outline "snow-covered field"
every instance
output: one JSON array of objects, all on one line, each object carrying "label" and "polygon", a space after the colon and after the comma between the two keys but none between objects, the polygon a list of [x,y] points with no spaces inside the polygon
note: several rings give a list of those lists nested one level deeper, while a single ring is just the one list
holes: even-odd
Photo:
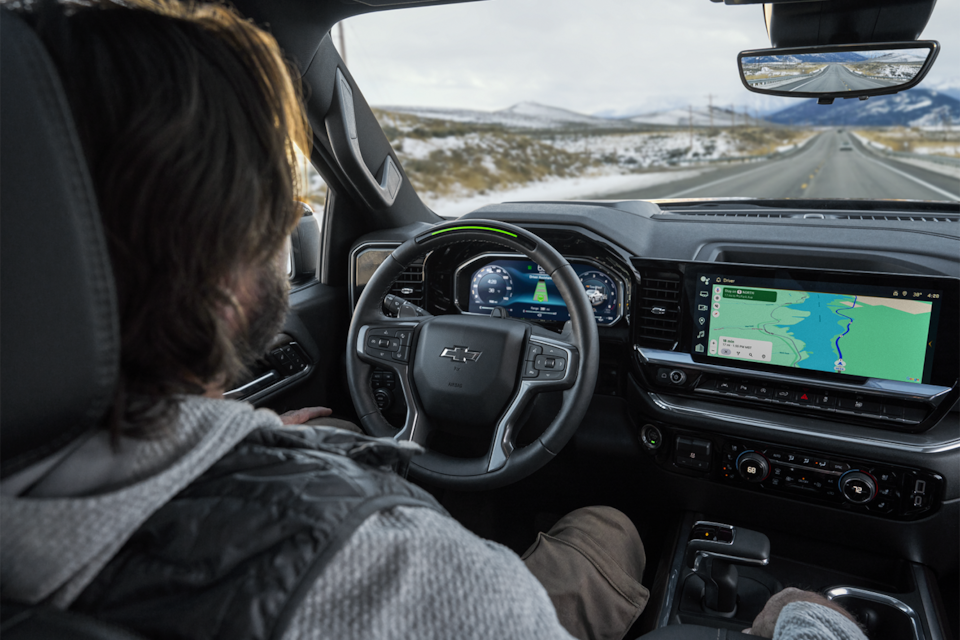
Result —
[{"label": "snow-covered field", "polygon": [[457,197],[427,199],[427,204],[442,217],[458,217],[486,205],[512,201],[531,201],[585,199],[602,199],[609,194],[644,188],[697,176],[713,169],[709,168],[690,169],[633,174],[612,173],[604,175],[593,175],[570,178],[551,178],[517,187]]},{"label": "snow-covered field", "polygon": [[[550,199],[590,199],[694,176],[712,169],[715,162],[786,151],[805,141],[809,134],[783,128],[722,126],[723,111],[713,111],[718,126],[673,127],[654,130],[626,121],[607,120],[533,103],[523,103],[498,112],[463,111],[408,107],[375,110],[378,118],[408,177],[425,203],[442,215],[455,216],[496,201]],[[660,112],[666,122],[685,113],[689,122],[689,111]],[[710,111],[696,114],[705,125],[710,122]],[[610,123],[622,122],[623,128],[612,127]]]}]

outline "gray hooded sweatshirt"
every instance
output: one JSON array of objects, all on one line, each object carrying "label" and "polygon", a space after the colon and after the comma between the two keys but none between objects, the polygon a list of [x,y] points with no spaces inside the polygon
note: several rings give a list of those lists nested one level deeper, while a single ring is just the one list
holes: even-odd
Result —
[{"label": "gray hooded sweatshirt", "polygon": [[[106,432],[93,432],[60,452],[0,482],[0,594],[4,599],[67,608],[124,544],[150,516],[256,428],[284,428],[277,414],[239,402],[187,396],[181,400],[178,423],[162,440],[123,439],[115,451]],[[399,506],[376,513],[361,525],[320,576],[291,621],[284,640],[327,638],[524,639],[573,639],[559,623],[548,594],[513,551],[475,536],[454,520],[430,509]],[[859,640],[863,638],[856,626],[834,611],[814,604],[809,612],[797,603],[786,606],[777,627],[776,640]]]}]

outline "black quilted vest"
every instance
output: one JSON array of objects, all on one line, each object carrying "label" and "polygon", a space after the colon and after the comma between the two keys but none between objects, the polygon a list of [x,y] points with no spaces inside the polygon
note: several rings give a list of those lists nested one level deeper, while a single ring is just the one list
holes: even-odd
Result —
[{"label": "black quilted vest", "polygon": [[398,505],[422,506],[444,511],[428,493],[398,477],[389,467],[402,456],[396,445],[333,429],[257,430],[156,513],[133,536],[70,608],[153,638],[281,639],[294,612],[332,557],[366,518],[378,511]]}]

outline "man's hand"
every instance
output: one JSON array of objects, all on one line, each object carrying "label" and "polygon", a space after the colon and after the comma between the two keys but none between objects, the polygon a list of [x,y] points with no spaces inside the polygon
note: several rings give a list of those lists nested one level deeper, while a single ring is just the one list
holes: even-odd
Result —
[{"label": "man's hand", "polygon": [[743,633],[760,637],[769,638],[773,637],[777,621],[783,608],[793,602],[804,601],[826,606],[841,613],[855,623],[856,621],[851,614],[841,607],[821,595],[814,592],[806,591],[791,587],[788,587],[771,597],[763,609],[754,621],[751,629],[745,629]]},{"label": "man's hand", "polygon": [[301,409],[288,411],[280,415],[281,420],[284,425],[301,425],[312,419],[329,416],[334,412],[330,409],[325,407],[307,407]]}]

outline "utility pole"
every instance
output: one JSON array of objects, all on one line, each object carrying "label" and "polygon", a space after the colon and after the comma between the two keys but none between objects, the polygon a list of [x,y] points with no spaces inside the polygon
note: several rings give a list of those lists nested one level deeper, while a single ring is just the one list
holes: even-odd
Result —
[{"label": "utility pole", "polygon": [[692,105],[688,105],[689,119],[689,126],[690,148],[692,154],[693,146],[693,116]]},{"label": "utility pole", "polygon": [[731,121],[731,127],[735,127],[735,113],[736,115],[735,107],[734,105],[730,105]]},{"label": "utility pole", "polygon": [[708,93],[709,117],[710,124],[711,130],[714,126],[713,113],[713,95]]},{"label": "utility pole", "polygon": [[343,22],[342,21],[337,24],[340,54],[345,66],[347,65],[347,54],[345,40],[345,31]]}]

